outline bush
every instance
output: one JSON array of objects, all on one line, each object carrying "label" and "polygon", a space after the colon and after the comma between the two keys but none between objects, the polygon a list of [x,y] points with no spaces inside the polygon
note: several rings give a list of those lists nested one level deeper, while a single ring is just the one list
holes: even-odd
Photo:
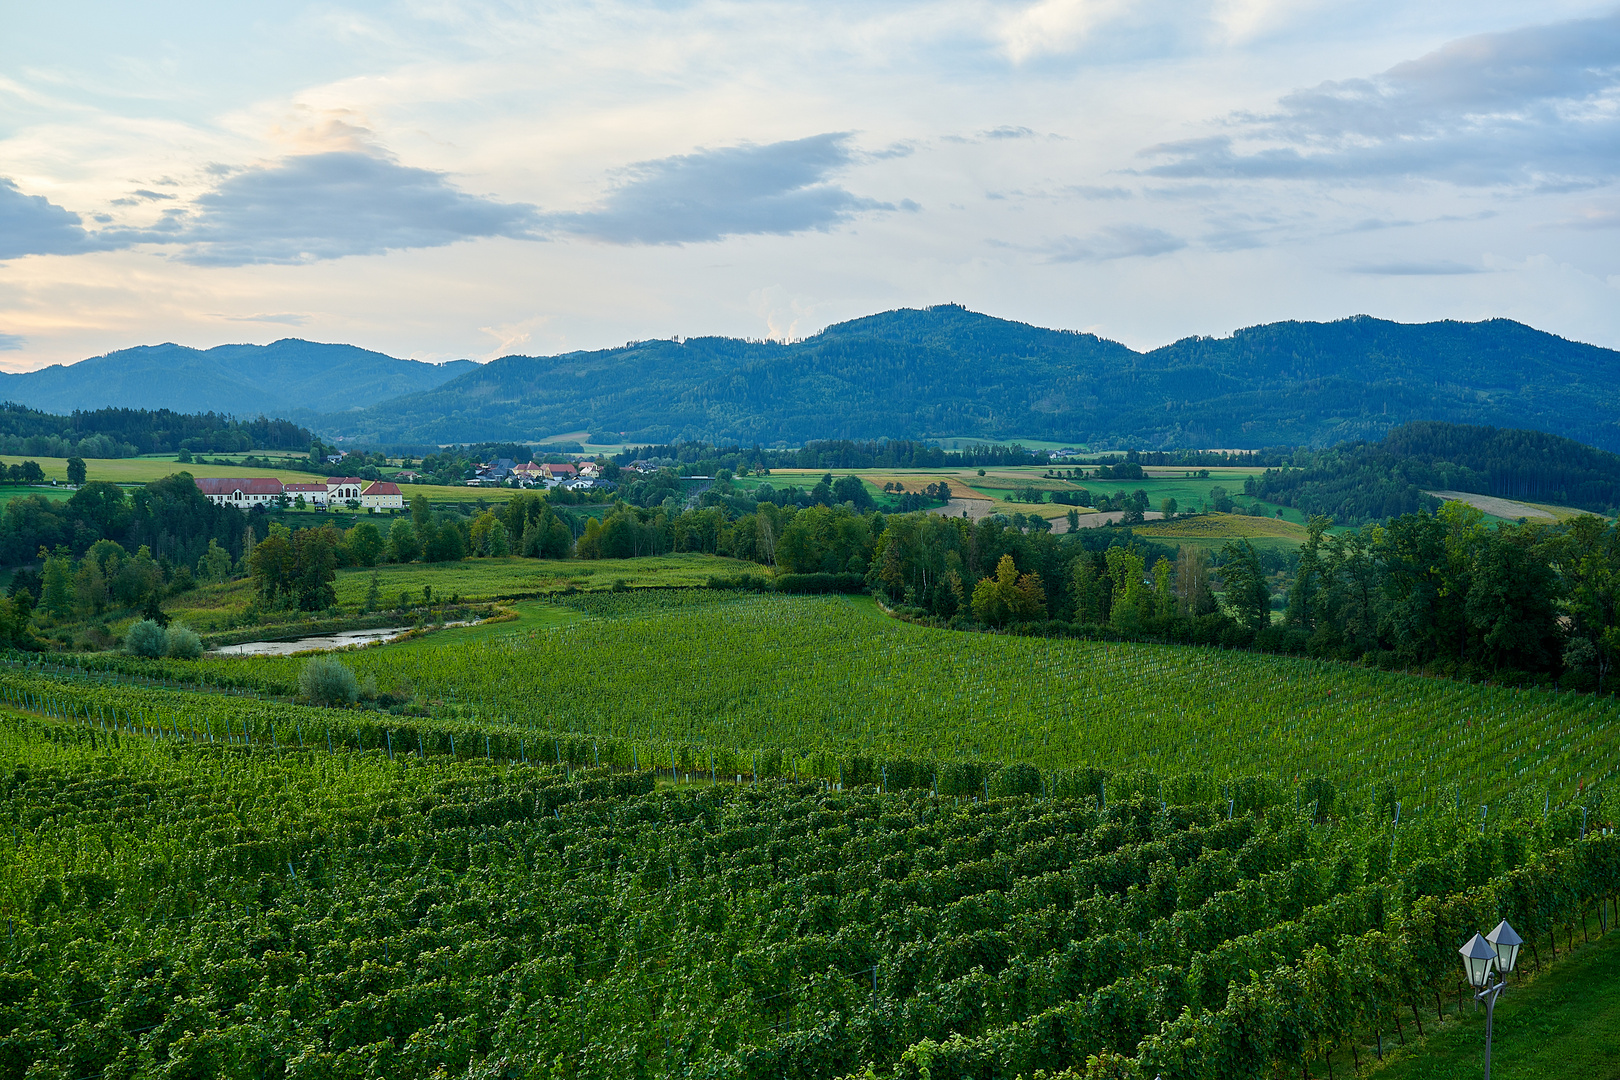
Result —
[{"label": "bush", "polygon": [[197,633],[180,623],[173,623],[164,633],[164,654],[172,658],[183,659],[198,659],[203,651],[201,639]]},{"label": "bush", "polygon": [[864,587],[864,577],[860,573],[833,573],[778,574],[773,581],[775,591],[783,593],[859,593]]},{"label": "bush", "polygon": [[162,657],[167,647],[165,630],[158,623],[150,619],[141,619],[134,623],[126,633],[124,649],[130,655],[152,658]]},{"label": "bush", "polygon": [[353,704],[359,698],[359,685],[355,675],[349,667],[334,657],[318,656],[307,661],[299,676],[299,683],[302,696],[312,704],[325,705]]}]

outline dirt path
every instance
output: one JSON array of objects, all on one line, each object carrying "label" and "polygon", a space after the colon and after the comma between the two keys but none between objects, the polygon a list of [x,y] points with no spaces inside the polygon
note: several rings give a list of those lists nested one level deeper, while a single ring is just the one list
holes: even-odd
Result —
[{"label": "dirt path", "polygon": [[1530,505],[1498,497],[1455,491],[1427,491],[1424,493],[1446,501],[1459,501],[1474,507],[1486,513],[1503,519],[1514,520],[1519,518],[1555,520],[1555,515]]},{"label": "dirt path", "polygon": [[971,520],[976,521],[992,514],[993,500],[983,499],[951,498],[943,507],[932,508],[929,512],[949,517],[959,518],[965,516]]}]

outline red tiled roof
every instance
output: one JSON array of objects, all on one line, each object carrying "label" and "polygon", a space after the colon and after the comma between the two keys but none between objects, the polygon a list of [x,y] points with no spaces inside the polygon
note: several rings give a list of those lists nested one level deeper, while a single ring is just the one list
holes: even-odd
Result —
[{"label": "red tiled roof", "polygon": [[327,489],[326,484],[306,483],[289,483],[283,485],[283,490],[289,493],[312,492],[319,492],[324,493]]},{"label": "red tiled roof", "polygon": [[327,486],[346,485],[359,485],[364,483],[363,479],[358,477],[328,477]]},{"label": "red tiled roof", "polygon": [[400,488],[392,482],[378,481],[372,483],[361,492],[362,496],[402,495]]},{"label": "red tiled roof", "polygon": [[568,475],[577,473],[575,466],[571,464],[547,464],[542,467],[553,475]]},{"label": "red tiled roof", "polygon": [[200,490],[206,495],[227,496],[239,490],[245,495],[278,495],[283,493],[284,485],[276,478],[196,478],[195,482]]}]

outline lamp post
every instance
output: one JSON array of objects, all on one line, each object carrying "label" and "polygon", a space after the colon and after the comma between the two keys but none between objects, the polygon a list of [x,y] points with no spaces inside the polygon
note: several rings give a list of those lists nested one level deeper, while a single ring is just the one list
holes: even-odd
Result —
[{"label": "lamp post", "polygon": [[[1485,1000],[1487,1013],[1484,1077],[1489,1080],[1495,999],[1506,987],[1506,977],[1514,968],[1522,940],[1504,919],[1487,935],[1476,934],[1459,949],[1470,984],[1476,990],[1475,1000]],[[1493,973],[1500,976],[1492,980]]]}]

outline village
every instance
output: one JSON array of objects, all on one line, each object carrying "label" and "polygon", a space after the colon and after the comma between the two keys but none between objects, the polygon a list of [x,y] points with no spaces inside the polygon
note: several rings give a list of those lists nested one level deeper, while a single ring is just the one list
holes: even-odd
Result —
[{"label": "village", "polygon": [[[257,506],[325,511],[335,509],[383,512],[405,510],[405,495],[397,481],[408,484],[422,479],[421,475],[407,469],[394,474],[394,480],[367,480],[355,476],[329,477],[324,481],[286,482],[274,477],[236,478],[195,478],[196,486],[212,503],[247,509]],[[508,487],[610,491],[617,485],[601,477],[601,464],[589,459],[567,463],[517,463],[509,457],[478,465],[472,478],[465,481],[468,487]]]}]

